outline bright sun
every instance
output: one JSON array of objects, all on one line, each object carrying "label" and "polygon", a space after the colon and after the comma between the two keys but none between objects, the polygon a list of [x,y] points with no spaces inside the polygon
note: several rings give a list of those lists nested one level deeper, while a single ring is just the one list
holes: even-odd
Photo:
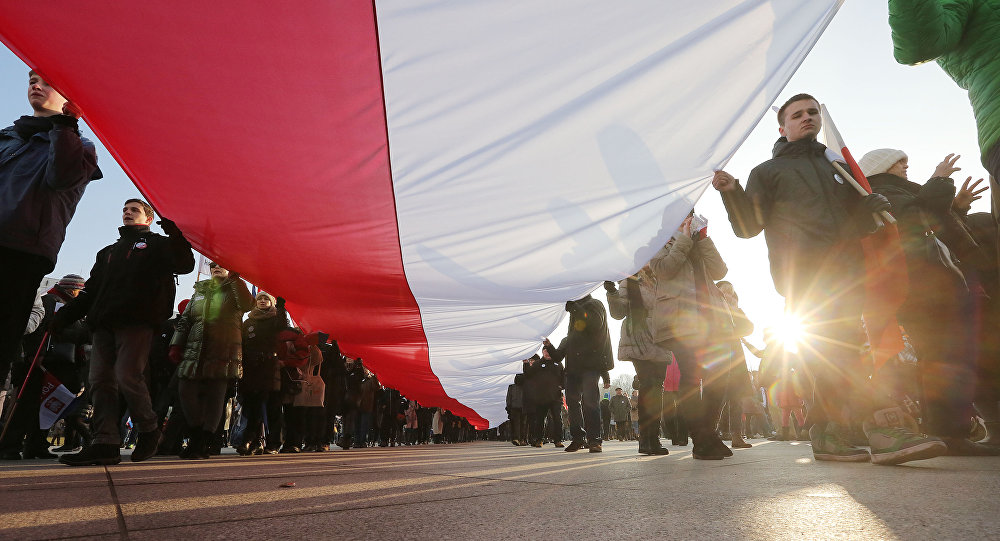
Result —
[{"label": "bright sun", "polygon": [[790,353],[797,353],[799,349],[799,345],[802,341],[804,337],[804,326],[799,318],[791,314],[784,314],[777,324],[774,329],[778,341],[783,345],[785,350]]}]

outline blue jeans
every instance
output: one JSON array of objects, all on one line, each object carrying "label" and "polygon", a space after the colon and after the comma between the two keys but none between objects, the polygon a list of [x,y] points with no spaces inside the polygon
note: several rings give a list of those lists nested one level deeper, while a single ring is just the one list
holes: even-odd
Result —
[{"label": "blue jeans", "polygon": [[568,411],[571,437],[573,441],[586,442],[590,445],[602,443],[601,434],[600,392],[599,387],[600,371],[586,371],[566,374],[566,387],[565,394]]},{"label": "blue jeans", "polygon": [[358,412],[357,423],[354,434],[354,445],[358,446],[365,447],[367,443],[367,439],[370,429],[373,416],[373,412],[360,411],[362,412]]}]

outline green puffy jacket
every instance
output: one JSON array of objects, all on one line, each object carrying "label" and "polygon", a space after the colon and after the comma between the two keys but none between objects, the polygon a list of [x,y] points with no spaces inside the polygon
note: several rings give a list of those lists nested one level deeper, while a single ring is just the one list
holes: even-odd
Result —
[{"label": "green puffy jacket", "polygon": [[1000,140],[1000,37],[1000,0],[889,0],[889,17],[896,61],[905,64],[915,64],[935,60],[958,85],[968,91],[977,122],[980,148],[984,165],[988,151]]},{"label": "green puffy jacket", "polygon": [[183,314],[179,318],[170,346],[184,346],[183,359],[178,368],[178,377],[185,379],[234,379],[242,377],[242,315],[252,307],[253,299],[244,282],[238,278],[228,278],[220,283],[212,279],[197,282],[194,287],[194,293]]}]

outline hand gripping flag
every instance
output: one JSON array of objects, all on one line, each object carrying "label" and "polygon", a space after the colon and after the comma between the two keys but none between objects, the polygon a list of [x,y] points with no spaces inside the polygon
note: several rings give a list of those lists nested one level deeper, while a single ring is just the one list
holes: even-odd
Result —
[{"label": "hand gripping flag", "polygon": [[[905,261],[898,229],[894,223],[886,223],[884,227],[874,234],[862,239],[866,271],[865,278],[866,297],[863,315],[876,371],[890,358],[903,350],[905,346],[895,314],[908,295],[908,278]],[[823,137],[827,148],[827,157],[833,162],[839,161],[847,165],[851,176],[870,194],[870,184],[848,149],[827,108],[824,104],[822,110]]]},{"label": "hand gripping flag", "polygon": [[48,429],[66,413],[77,396],[67,388],[53,375],[49,371],[44,371],[41,392],[41,402],[39,412],[39,429]]}]

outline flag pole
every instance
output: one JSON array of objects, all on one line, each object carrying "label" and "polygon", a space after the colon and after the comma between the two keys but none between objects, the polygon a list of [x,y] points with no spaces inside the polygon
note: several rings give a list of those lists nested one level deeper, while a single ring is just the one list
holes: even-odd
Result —
[{"label": "flag pole", "polygon": [[12,419],[16,411],[16,408],[24,391],[27,386],[27,383],[39,361],[40,357],[50,333],[47,330],[43,336],[37,351],[16,397],[11,407],[10,413],[5,423],[2,431],[0,431],[0,441],[2,441],[7,432]]},{"label": "flag pole", "polygon": [[[835,168],[861,195],[866,196],[871,194],[863,187],[837,162],[831,162]],[[878,213],[881,219],[890,224],[895,224],[897,223],[894,217],[886,210],[883,210]]]}]

